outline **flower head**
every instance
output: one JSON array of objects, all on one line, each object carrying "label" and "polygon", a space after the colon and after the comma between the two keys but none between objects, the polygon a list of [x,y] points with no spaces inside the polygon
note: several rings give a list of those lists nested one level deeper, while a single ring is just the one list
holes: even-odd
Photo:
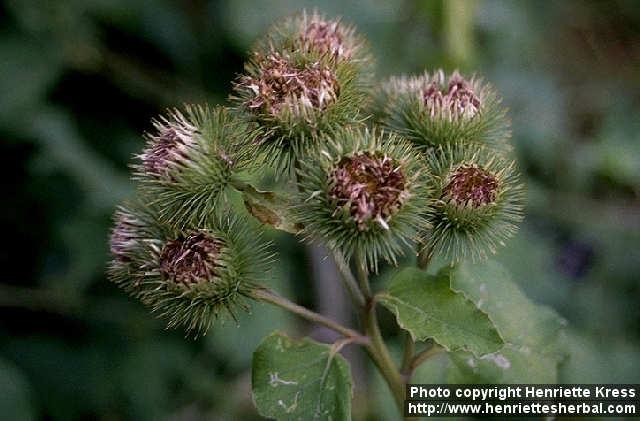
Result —
[{"label": "flower head", "polygon": [[320,57],[329,58],[333,62],[352,62],[364,70],[369,71],[372,64],[372,60],[365,40],[357,34],[354,27],[345,23],[339,18],[329,18],[315,11],[311,12],[303,11],[276,24],[269,32],[269,36],[263,42],[262,49],[268,46],[280,51],[300,51]]},{"label": "flower head", "polygon": [[140,163],[134,166],[136,179],[141,182],[142,189],[147,195],[158,210],[160,218],[168,224],[182,227],[194,222],[196,226],[208,216],[211,212],[237,173],[250,169],[253,164],[251,143],[257,135],[257,131],[222,107],[211,108],[205,107],[189,106],[185,113],[175,110],[154,122],[156,132],[147,136],[147,144],[139,159]]},{"label": "flower head", "polygon": [[147,135],[148,143],[146,148],[140,156],[144,170],[150,175],[156,177],[168,177],[171,167],[176,165],[188,158],[188,149],[193,146],[196,141],[194,137],[197,133],[197,128],[190,122],[179,111],[173,111],[167,119],[163,117],[153,122],[157,133]]},{"label": "flower head", "polygon": [[447,112],[449,119],[462,118],[470,118],[476,115],[480,109],[481,101],[475,93],[472,84],[466,80],[456,71],[450,78],[448,84],[444,87],[442,82],[444,77],[441,72],[437,74],[438,81],[433,79],[425,86],[421,87],[420,93],[424,104],[428,111],[430,116]]},{"label": "flower head", "polygon": [[189,233],[186,237],[169,241],[165,244],[160,255],[160,270],[163,275],[177,283],[181,283],[188,286],[200,282],[213,281],[216,276],[216,272],[220,265],[219,257],[222,245],[222,241],[203,229]]},{"label": "flower head", "polygon": [[406,179],[401,167],[396,160],[387,156],[373,155],[368,152],[364,152],[350,157],[344,157],[329,174],[329,197],[335,204],[336,212],[348,205],[352,217],[360,230],[368,229],[368,221],[376,221],[383,227],[388,227],[388,221],[401,207],[403,202],[407,195],[405,188]]},{"label": "flower head", "polygon": [[492,253],[517,231],[518,225],[522,218],[523,202],[523,188],[519,181],[515,163],[502,155],[493,153],[485,148],[479,148],[472,145],[456,144],[435,149],[428,154],[428,164],[433,175],[430,180],[437,198],[429,217],[432,227],[428,233],[427,246],[433,254],[441,254],[455,262],[469,257],[473,260],[479,260]]},{"label": "flower head", "polygon": [[311,18],[301,20],[300,39],[304,47],[308,50],[316,50],[324,54],[328,54],[338,59],[349,59],[352,55],[354,46],[346,42],[348,38],[353,35],[349,29],[343,27],[338,20],[329,21],[325,20],[320,16],[314,14]]},{"label": "flower head", "polygon": [[294,115],[304,115],[306,109],[323,110],[337,100],[339,93],[339,85],[335,75],[331,68],[320,63],[311,63],[305,66],[296,66],[276,51],[265,56],[256,58],[259,65],[258,73],[254,76],[246,76],[239,81],[242,86],[254,94],[245,101],[247,108],[256,112],[265,112],[276,116],[283,112],[288,112]]},{"label": "flower head", "polygon": [[266,252],[268,245],[262,242],[260,232],[249,232],[253,227],[246,222],[232,218],[209,217],[197,228],[178,229],[168,226],[158,219],[154,209],[146,205],[139,204],[134,206],[121,207],[117,213],[111,244],[113,258],[109,270],[110,279],[144,303],[161,316],[168,319],[170,327],[181,325],[197,333],[205,333],[214,320],[226,313],[234,317],[235,308],[246,308],[245,302],[259,286],[271,257]]},{"label": "flower head", "polygon": [[443,190],[443,197],[449,197],[459,205],[464,205],[468,203],[475,208],[495,202],[497,192],[499,187],[497,178],[487,171],[473,164],[467,164],[459,167],[451,173],[448,183]]},{"label": "flower head", "polygon": [[259,41],[245,66],[245,73],[237,78],[231,99],[239,114],[249,121],[257,123],[263,132],[256,146],[263,156],[278,168],[278,173],[291,174],[295,161],[316,145],[325,134],[345,126],[362,124],[365,109],[370,102],[371,71],[369,67],[371,61],[363,40],[355,34],[354,29],[337,19],[328,19],[317,13],[304,12],[275,25],[263,39]]},{"label": "flower head", "polygon": [[131,222],[127,220],[127,215],[122,214],[116,215],[117,221],[115,226],[112,231],[110,239],[110,251],[114,258],[116,260],[120,262],[126,262],[131,259],[127,256],[127,250],[131,247],[131,243],[135,240],[135,227]]},{"label": "flower head", "polygon": [[307,240],[320,239],[333,249],[341,252],[348,257],[357,251],[363,255],[369,268],[376,270],[380,259],[395,263],[397,256],[403,253],[403,246],[416,239],[415,234],[428,226],[424,216],[430,206],[426,174],[417,153],[409,143],[396,136],[368,130],[344,129],[333,133],[325,138],[322,147],[301,161],[299,172],[301,190],[294,211],[297,222],[304,227],[303,234]]},{"label": "flower head", "polygon": [[383,97],[381,102],[385,104],[382,113],[384,123],[395,130],[399,131],[417,144],[431,146],[461,142],[474,143],[506,150],[509,133],[509,123],[506,117],[506,112],[500,105],[500,100],[491,88],[474,77],[470,79],[463,77],[457,70],[447,77],[441,69],[432,74],[426,73],[419,76],[407,77],[393,77],[385,84]]}]

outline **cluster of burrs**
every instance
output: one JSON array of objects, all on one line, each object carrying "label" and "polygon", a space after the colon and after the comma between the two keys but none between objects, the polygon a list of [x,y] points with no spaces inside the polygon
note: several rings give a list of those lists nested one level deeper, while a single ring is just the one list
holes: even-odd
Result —
[{"label": "cluster of burrs", "polygon": [[[232,314],[260,289],[271,256],[260,236],[259,222],[286,229],[306,241],[321,242],[347,259],[358,253],[367,268],[377,270],[380,262],[394,263],[408,248],[428,256],[439,255],[453,263],[466,258],[484,258],[515,232],[522,215],[522,190],[508,144],[510,133],[506,113],[495,91],[476,77],[466,78],[456,71],[447,76],[442,70],[417,76],[392,78],[375,89],[373,64],[365,42],[351,26],[315,13],[304,13],[276,24],[251,52],[243,74],[236,79],[228,106],[186,106],[154,121],[154,131],[146,136],[147,144],[132,166],[138,189],[136,199],[119,207],[111,237],[112,260],[109,271],[114,281],[174,324],[202,333],[222,313]],[[260,204],[248,203],[246,194],[261,194],[249,183],[274,170],[284,190],[277,195],[283,204],[275,211],[267,207],[275,202],[273,191]],[[233,195],[244,194],[246,207],[235,207]]]}]

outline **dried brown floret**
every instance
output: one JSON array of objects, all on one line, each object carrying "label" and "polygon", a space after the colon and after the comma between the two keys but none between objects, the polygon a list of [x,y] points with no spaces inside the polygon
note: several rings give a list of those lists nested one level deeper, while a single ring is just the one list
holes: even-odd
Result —
[{"label": "dried brown floret", "polygon": [[304,66],[296,66],[286,58],[277,52],[273,52],[263,57],[258,55],[259,71],[257,76],[245,76],[239,83],[254,94],[245,104],[249,109],[268,113],[276,116],[286,109],[296,115],[303,114],[304,110],[309,108],[322,110],[336,101],[339,94],[339,87],[336,77],[331,69],[318,62],[308,64]]},{"label": "dried brown floret", "polygon": [[209,281],[216,276],[216,270],[219,266],[218,259],[222,245],[221,241],[205,231],[196,231],[183,238],[179,238],[175,240],[167,242],[162,250],[160,258],[160,269],[163,275],[177,283],[181,283],[188,286],[196,283]]},{"label": "dried brown floret", "polygon": [[327,21],[315,18],[306,27],[302,29],[301,40],[303,45],[306,50],[314,50],[324,54],[328,54],[336,58],[345,59],[349,59],[352,54],[351,50],[346,47],[344,43],[345,36],[342,32],[338,21]]},{"label": "dried brown floret", "polygon": [[388,228],[388,220],[402,205],[406,195],[405,188],[405,176],[397,162],[386,156],[373,155],[369,153],[363,153],[350,157],[343,158],[329,176],[330,188],[329,195],[336,205],[336,210],[349,206],[350,213],[360,230],[366,230],[368,221],[375,220],[384,228]]},{"label": "dried brown floret", "polygon": [[463,165],[455,170],[451,175],[448,183],[444,189],[444,196],[449,197],[462,206],[469,203],[475,208],[495,202],[498,188],[498,182],[497,178],[487,171],[475,165]]},{"label": "dried brown floret", "polygon": [[434,80],[430,81],[422,90],[422,100],[432,116],[444,109],[449,110],[452,116],[464,116],[473,117],[478,111],[480,107],[480,100],[473,90],[471,84],[456,71],[452,75],[449,79],[448,85],[444,86],[444,76],[440,73],[434,76]]}]

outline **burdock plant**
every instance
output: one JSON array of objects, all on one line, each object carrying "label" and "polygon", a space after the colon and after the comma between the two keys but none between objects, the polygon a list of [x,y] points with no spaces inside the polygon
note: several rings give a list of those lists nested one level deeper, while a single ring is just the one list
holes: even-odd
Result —
[{"label": "burdock plant", "polygon": [[[228,107],[188,106],[155,119],[145,147],[133,165],[138,197],[117,210],[111,240],[110,278],[173,326],[182,326],[194,336],[205,334],[216,321],[233,318],[255,301],[273,304],[335,331],[340,337],[333,345],[293,338],[277,331],[266,338],[254,353],[252,384],[254,401],[263,416],[279,419],[351,419],[352,382],[348,363],[339,353],[348,344],[363,346],[401,410],[407,382],[554,382],[561,353],[555,343],[562,323],[557,315],[528,301],[498,264],[486,261],[515,234],[523,215],[523,189],[509,145],[509,123],[496,91],[478,78],[441,70],[416,76],[397,76],[375,88],[372,64],[365,42],[349,24],[314,13],[304,13],[276,24],[251,52],[244,74],[237,76]],[[260,233],[266,229],[281,230],[303,242],[322,243],[339,270],[360,320],[360,327],[348,327],[278,295],[268,284],[274,253]],[[390,350],[401,347],[396,334],[390,331],[383,336],[377,317],[383,307],[392,313],[403,336],[401,359]],[[448,375],[437,379],[418,378],[419,367],[431,364],[444,366]],[[279,187],[276,191],[261,191],[252,184],[275,170]],[[367,114],[375,92],[380,92],[377,119]],[[374,282],[382,272],[387,283]]]}]

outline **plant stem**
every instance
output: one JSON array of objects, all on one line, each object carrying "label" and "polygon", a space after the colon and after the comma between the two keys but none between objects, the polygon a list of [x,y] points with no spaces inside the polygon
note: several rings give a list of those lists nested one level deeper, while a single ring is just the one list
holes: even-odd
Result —
[{"label": "plant stem", "polygon": [[447,51],[449,58],[455,66],[460,66],[465,67],[472,59],[474,43],[473,24],[473,20],[476,7],[476,0],[448,0],[443,2],[444,26],[444,33]]},{"label": "plant stem", "polygon": [[405,332],[405,342],[403,355],[403,359],[401,367],[401,373],[405,378],[406,381],[410,380],[410,367],[412,360],[414,356],[415,348],[415,343],[409,332]]},{"label": "plant stem", "polygon": [[268,289],[258,289],[253,292],[253,297],[258,300],[272,304],[282,308],[300,316],[306,319],[324,326],[334,331],[339,333],[348,338],[353,338],[356,343],[367,344],[371,341],[363,335],[356,331],[340,324],[318,313],[314,312],[287,299]]},{"label": "plant stem", "polygon": [[424,362],[431,357],[445,350],[440,346],[434,344],[421,352],[415,355],[412,360],[409,367],[410,373],[411,373]]},{"label": "plant stem", "polygon": [[365,304],[365,298],[358,286],[357,282],[352,273],[343,255],[338,251],[333,251],[332,254],[337,267],[341,274],[341,278],[353,301],[358,307],[363,307]]},{"label": "plant stem", "polygon": [[361,251],[356,251],[355,256],[358,281],[360,288],[366,300],[371,300],[372,295],[368,277],[368,272],[365,263],[364,257]]},{"label": "plant stem", "polygon": [[366,299],[366,303],[362,310],[362,315],[365,334],[369,337],[370,343],[365,346],[368,353],[384,378],[392,392],[399,409],[403,411],[404,393],[405,384],[396,366],[382,337],[376,314],[376,301],[374,296],[372,298],[367,269],[362,254],[356,251],[356,263],[359,285]]}]

